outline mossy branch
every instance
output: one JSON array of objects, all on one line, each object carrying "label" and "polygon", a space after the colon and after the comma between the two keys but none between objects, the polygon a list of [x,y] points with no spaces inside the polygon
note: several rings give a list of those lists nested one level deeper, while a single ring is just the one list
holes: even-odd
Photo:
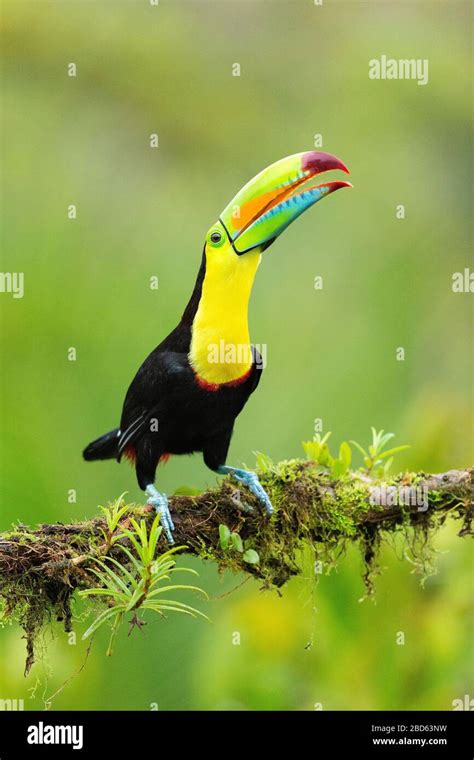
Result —
[{"label": "mossy branch", "polygon": [[[219,568],[245,572],[261,580],[265,587],[280,587],[301,570],[301,550],[304,545],[313,547],[315,560],[332,563],[350,542],[360,546],[365,566],[365,581],[369,588],[378,548],[383,540],[395,532],[404,530],[412,548],[418,544],[426,548],[429,534],[442,525],[448,516],[461,521],[460,537],[472,533],[474,482],[474,469],[454,470],[441,474],[405,473],[381,482],[359,471],[350,471],[339,479],[323,471],[312,461],[292,460],[263,468],[258,474],[274,505],[275,513],[270,520],[262,514],[254,496],[230,478],[224,479],[214,488],[196,496],[176,495],[169,499],[175,525],[175,543],[186,545],[186,551],[216,562]],[[102,515],[76,524],[44,524],[32,529],[20,524],[13,529],[0,535],[0,598],[3,602],[4,617],[15,617],[26,631],[28,655],[27,671],[34,661],[34,637],[45,621],[54,617],[63,621],[67,631],[71,628],[71,597],[75,590],[90,588],[97,580],[90,570],[95,558],[118,552]],[[151,521],[155,513],[149,506],[129,505],[120,518],[119,529],[128,527],[131,517],[139,516]],[[162,535],[158,550],[166,550],[166,539]],[[237,540],[222,540],[230,535]]]}]

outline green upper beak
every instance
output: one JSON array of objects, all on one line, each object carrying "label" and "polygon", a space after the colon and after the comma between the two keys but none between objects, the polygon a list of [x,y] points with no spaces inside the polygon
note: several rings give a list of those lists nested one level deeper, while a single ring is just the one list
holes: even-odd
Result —
[{"label": "green upper beak", "polygon": [[315,176],[327,171],[337,169],[349,173],[345,165],[336,157],[328,153],[311,151],[295,154],[280,160],[267,167],[245,185],[222,212],[220,219],[237,254],[242,254],[259,246],[264,250],[300,215],[319,200],[342,187],[351,187],[351,183],[344,181],[334,181],[316,185],[312,181]]}]

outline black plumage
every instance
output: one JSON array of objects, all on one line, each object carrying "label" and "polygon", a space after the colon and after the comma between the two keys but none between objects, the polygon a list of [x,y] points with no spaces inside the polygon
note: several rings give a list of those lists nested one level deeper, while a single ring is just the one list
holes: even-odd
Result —
[{"label": "black plumage", "polygon": [[82,454],[87,461],[127,457],[134,461],[138,483],[143,490],[154,482],[156,469],[160,460],[172,454],[189,454],[202,451],[205,464],[214,471],[225,463],[235,420],[259,382],[262,369],[261,357],[252,346],[253,365],[243,379],[218,386],[208,386],[198,380],[188,358],[191,342],[193,321],[198,308],[206,269],[206,258],[204,253],[192,295],[178,325],[150,354],[140,367],[126,394],[119,428],[115,429],[88,445]]}]

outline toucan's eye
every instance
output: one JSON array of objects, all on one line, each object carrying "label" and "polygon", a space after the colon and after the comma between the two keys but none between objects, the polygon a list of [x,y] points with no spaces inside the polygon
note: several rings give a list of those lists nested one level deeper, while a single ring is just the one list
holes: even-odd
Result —
[{"label": "toucan's eye", "polygon": [[227,239],[224,231],[219,223],[215,223],[209,230],[206,236],[206,240],[207,244],[213,248],[218,248],[222,247],[225,243]]}]

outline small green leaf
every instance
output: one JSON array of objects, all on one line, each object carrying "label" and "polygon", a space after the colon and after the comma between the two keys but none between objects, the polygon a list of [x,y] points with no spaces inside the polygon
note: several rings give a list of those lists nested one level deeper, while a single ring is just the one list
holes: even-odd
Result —
[{"label": "small green leaf", "polygon": [[256,458],[256,462],[257,468],[261,470],[261,472],[266,473],[270,471],[273,466],[273,460],[267,455],[259,451],[255,451],[254,454]]},{"label": "small green leaf", "polygon": [[334,460],[330,453],[327,443],[324,443],[321,447],[319,458],[319,464],[323,466],[331,466]]},{"label": "small green leaf", "polygon": [[343,463],[346,470],[350,467],[352,457],[352,453],[351,449],[349,445],[346,441],[343,441],[340,446],[339,453],[339,457]]},{"label": "small green leaf", "polygon": [[220,544],[221,548],[225,551],[229,546],[231,535],[229,528],[223,524],[219,524],[219,536]]},{"label": "small green leaf", "polygon": [[350,443],[355,446],[365,459],[368,455],[367,452],[365,450],[357,441],[353,440],[351,440]]},{"label": "small green leaf", "polygon": [[379,451],[381,451],[385,445],[390,439],[394,437],[394,433],[386,433],[381,439],[379,443]]},{"label": "small green leaf", "polygon": [[329,430],[321,439],[321,437],[319,433],[314,436],[314,440],[318,441],[322,445],[326,443],[332,434]]},{"label": "small green leaf", "polygon": [[234,532],[230,533],[230,538],[233,548],[237,551],[241,553],[245,550],[244,549],[241,537],[238,533]]},{"label": "small green leaf", "polygon": [[338,478],[342,476],[346,472],[346,468],[342,460],[338,459],[333,462],[331,469],[331,473],[333,477]]},{"label": "small green leaf", "polygon": [[378,443],[384,432],[382,429],[380,432],[377,432],[375,428],[371,425],[372,438],[372,442],[375,448],[376,446],[377,448]]},{"label": "small green leaf", "polygon": [[123,606],[114,606],[103,611],[93,622],[82,636],[82,639],[85,640],[99,628],[105,621],[114,616],[120,615],[123,610]]},{"label": "small green leaf", "polygon": [[319,456],[321,448],[321,444],[317,441],[303,441],[302,445],[308,460],[319,462]]},{"label": "small green leaf", "polygon": [[380,460],[381,459],[392,456],[394,454],[407,449],[410,448],[410,445],[402,445],[389,449],[378,455]]},{"label": "small green leaf", "polygon": [[243,560],[247,563],[252,565],[256,565],[259,563],[260,559],[258,554],[255,550],[251,549],[247,549],[243,555]]}]

